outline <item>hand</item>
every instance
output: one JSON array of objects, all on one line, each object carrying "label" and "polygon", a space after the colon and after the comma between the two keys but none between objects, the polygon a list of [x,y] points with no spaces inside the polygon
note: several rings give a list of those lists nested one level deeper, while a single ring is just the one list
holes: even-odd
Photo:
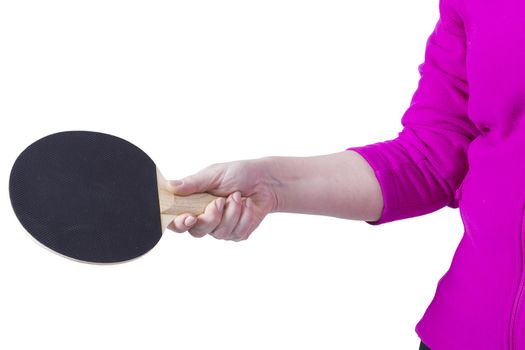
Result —
[{"label": "hand", "polygon": [[221,197],[211,202],[206,208],[204,213],[195,217],[187,212],[177,216],[167,228],[180,233],[187,231],[194,237],[202,237],[208,234],[218,239],[238,241],[247,239],[258,226],[267,214],[275,211],[277,207],[277,199],[273,185],[276,181],[268,172],[269,158],[253,159],[214,164],[209,166],[194,174],[177,181],[170,181],[169,186],[174,194],[183,196],[195,193],[207,192]]}]

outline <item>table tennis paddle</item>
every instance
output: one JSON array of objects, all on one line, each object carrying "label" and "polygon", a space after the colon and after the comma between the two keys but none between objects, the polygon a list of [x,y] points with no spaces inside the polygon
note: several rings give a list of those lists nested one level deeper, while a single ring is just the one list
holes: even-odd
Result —
[{"label": "table tennis paddle", "polygon": [[204,212],[207,205],[218,197],[205,192],[184,196],[173,195],[167,188],[166,181],[149,156],[139,148],[126,140],[105,133],[86,131],[65,131],[46,136],[31,144],[18,156],[11,170],[9,186],[11,203],[15,213],[24,228],[39,242],[58,253],[77,260],[98,263],[110,263],[126,261],[145,254],[157,244],[163,232],[176,215],[187,213],[198,215]]}]

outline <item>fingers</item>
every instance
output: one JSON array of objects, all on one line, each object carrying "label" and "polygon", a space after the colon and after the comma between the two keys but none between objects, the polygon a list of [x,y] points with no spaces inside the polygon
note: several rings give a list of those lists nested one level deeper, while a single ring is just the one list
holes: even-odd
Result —
[{"label": "fingers", "polygon": [[242,214],[239,221],[234,229],[231,233],[231,239],[235,241],[239,241],[247,239],[251,233],[256,227],[251,227],[256,220],[255,220],[253,208],[253,202],[251,198],[246,198],[243,202]]},{"label": "fingers", "polygon": [[218,186],[223,173],[222,169],[218,164],[214,164],[205,168],[202,170],[192,175],[182,178],[184,179],[168,181],[168,187],[174,194],[183,195],[181,196],[197,193],[205,192]]},{"label": "fingers", "polygon": [[225,204],[225,200],[222,196],[213,201],[205,207],[205,212],[197,217],[197,223],[193,225],[194,226],[187,231],[193,236],[199,238],[213,231],[218,225],[221,221],[223,214],[224,206]]},{"label": "fingers", "polygon": [[197,221],[197,217],[196,219],[195,216],[188,214],[182,214],[175,217],[175,218],[168,226],[169,229],[176,232],[181,233],[188,231]]},{"label": "fingers", "polygon": [[236,191],[227,198],[223,215],[222,219],[218,225],[214,228],[210,235],[218,239],[231,239],[231,233],[236,227],[242,212],[241,196],[240,192]]},{"label": "fingers", "polygon": [[236,191],[226,198],[220,197],[212,202],[205,208],[205,212],[197,217],[195,222],[191,222],[195,217],[189,214],[184,214],[178,215],[168,227],[173,231],[181,233],[187,231],[194,237],[200,238],[208,234],[217,239],[240,241],[247,239],[250,234],[254,230],[253,223],[257,222],[254,211],[253,202],[251,198],[242,198],[240,192]]}]

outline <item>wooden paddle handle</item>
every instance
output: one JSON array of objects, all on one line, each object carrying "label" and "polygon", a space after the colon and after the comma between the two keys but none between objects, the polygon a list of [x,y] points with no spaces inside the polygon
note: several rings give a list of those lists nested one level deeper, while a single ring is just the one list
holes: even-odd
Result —
[{"label": "wooden paddle handle", "polygon": [[179,196],[164,192],[161,199],[164,205],[161,204],[161,214],[166,214],[175,216],[184,213],[189,213],[197,216],[201,214],[205,211],[206,206],[219,197],[206,193],[199,193],[193,194],[186,196]]},{"label": "wooden paddle handle", "polygon": [[157,170],[157,181],[159,201],[161,220],[162,232],[166,229],[170,222],[178,215],[185,213],[189,213],[197,216],[203,213],[207,205],[219,197],[213,195],[208,193],[198,193],[185,196],[178,196],[169,191],[168,188],[167,182],[158,169]]}]

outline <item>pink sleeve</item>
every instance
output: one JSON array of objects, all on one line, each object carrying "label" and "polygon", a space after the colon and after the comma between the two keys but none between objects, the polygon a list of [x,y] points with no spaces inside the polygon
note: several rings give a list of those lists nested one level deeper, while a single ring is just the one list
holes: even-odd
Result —
[{"label": "pink sleeve", "polygon": [[394,139],[346,149],[355,151],[365,158],[373,169],[380,185],[384,202],[384,206],[380,219],[376,221],[364,221],[372,225],[375,225],[425,214],[438,210],[446,205],[452,208],[458,207],[455,193],[468,170],[467,151],[469,144],[480,133],[467,116],[468,96],[468,86],[466,74],[466,39],[461,18],[449,4],[450,0],[440,0],[439,5],[440,17],[433,31],[427,41],[424,62],[419,66],[420,80],[410,105],[401,119],[402,129]]}]

